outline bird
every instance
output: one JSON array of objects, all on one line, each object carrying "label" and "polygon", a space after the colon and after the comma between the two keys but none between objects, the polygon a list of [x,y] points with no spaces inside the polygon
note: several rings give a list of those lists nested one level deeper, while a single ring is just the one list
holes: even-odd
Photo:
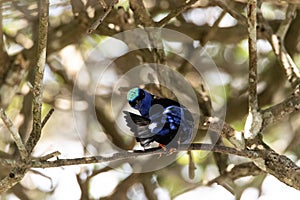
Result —
[{"label": "bird", "polygon": [[136,110],[139,111],[140,115],[127,111],[123,111],[125,120],[127,125],[134,134],[136,141],[140,143],[142,147],[147,148],[153,142],[157,142],[164,150],[173,148],[177,148],[179,144],[188,144],[192,139],[194,123],[193,117],[190,111],[185,107],[181,105],[176,101],[166,98],[161,98],[150,93],[138,87],[136,87],[129,90],[127,94],[127,100],[130,106]]}]

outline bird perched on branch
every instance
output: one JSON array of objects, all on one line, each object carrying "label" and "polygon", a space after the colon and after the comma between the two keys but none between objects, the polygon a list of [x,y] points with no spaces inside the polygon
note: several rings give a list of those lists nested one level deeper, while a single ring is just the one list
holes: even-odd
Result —
[{"label": "bird perched on branch", "polygon": [[154,142],[158,142],[161,147],[166,150],[166,148],[176,148],[178,144],[191,142],[192,138],[194,120],[189,110],[175,101],[170,99],[157,97],[142,89],[138,88],[132,88],[127,94],[127,99],[130,105],[135,109],[139,111],[140,115],[135,114],[127,111],[124,111],[126,121],[127,125],[134,134],[136,139],[143,147],[147,147],[150,143]]}]

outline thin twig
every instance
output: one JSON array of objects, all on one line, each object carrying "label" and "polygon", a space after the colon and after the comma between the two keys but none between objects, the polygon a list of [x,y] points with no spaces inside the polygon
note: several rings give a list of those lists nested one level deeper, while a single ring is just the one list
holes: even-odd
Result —
[{"label": "thin twig", "polygon": [[294,89],[296,94],[299,92],[300,78],[300,73],[297,66],[296,65],[289,54],[286,50],[284,46],[284,39],[292,21],[294,18],[295,13],[296,15],[295,5],[289,5],[286,14],[286,18],[282,22],[279,28],[278,29],[276,34],[274,34],[272,28],[269,24],[264,18],[261,12],[258,13],[259,21],[261,21],[260,27],[261,27],[265,36],[268,40],[271,45],[274,52],[281,65],[284,69],[286,75],[289,81]]},{"label": "thin twig", "polygon": [[213,4],[214,3],[224,10],[228,13],[234,18],[240,22],[238,23],[244,24],[242,25],[247,25],[247,22],[246,17],[237,12],[232,8],[229,6],[227,2],[218,0],[212,0]]},{"label": "thin twig", "polygon": [[272,35],[271,42],[276,55],[279,56],[281,62],[289,81],[294,89],[299,89],[300,79],[300,73],[298,68],[290,56],[287,52],[284,45],[284,39],[292,21],[294,18],[296,14],[296,10],[297,6],[295,5],[289,5],[286,12],[286,18],[282,22],[276,33],[276,35],[274,34]]},{"label": "thin twig", "polygon": [[220,23],[226,14],[227,12],[224,10],[223,10],[216,21],[215,21],[213,25],[210,29],[208,33],[205,35],[202,41],[202,45],[204,46],[216,33],[216,32],[219,27],[218,27]]},{"label": "thin twig", "polygon": [[105,1],[103,0],[99,0],[100,5],[101,5],[105,12],[108,8],[108,7]]},{"label": "thin twig", "polygon": [[[2,19],[3,21],[2,13],[3,15],[2,10],[2,1],[0,1],[0,28],[1,26],[0,33],[0,60],[3,60],[4,50],[3,34],[3,23]],[[4,67],[2,65],[3,63],[2,62],[4,61],[0,61],[0,67]]]},{"label": "thin twig", "polygon": [[248,39],[249,51],[249,72],[248,85],[249,83],[248,89],[249,95],[248,93],[249,101],[249,111],[245,126],[245,130],[244,135],[246,139],[251,139],[255,138],[261,129],[262,125],[262,119],[261,115],[258,110],[257,87],[257,82],[258,78],[257,71],[257,18],[257,0],[249,0],[247,5],[248,19],[247,17],[249,37]]},{"label": "thin twig", "polygon": [[166,25],[172,18],[176,17],[182,13],[189,8],[199,0],[191,0],[189,1],[187,2],[189,3],[183,3],[185,4],[175,9],[171,10],[171,12],[165,17],[158,22],[156,24],[157,27],[162,27]]},{"label": "thin twig", "polygon": [[262,172],[255,164],[251,162],[246,162],[248,163],[244,163],[231,167],[233,168],[228,168],[226,172],[223,174],[207,182],[206,181],[200,182],[191,186],[191,187],[184,189],[175,194],[174,195],[173,197],[179,196],[179,195],[195,189],[201,186],[205,186],[206,185],[208,186],[214,183],[222,184],[223,183],[228,183],[230,179],[231,180],[234,180],[233,181],[239,178],[241,178],[247,176],[255,176],[265,172]]},{"label": "thin twig", "polygon": [[112,0],[110,4],[107,9],[103,8],[106,10],[104,14],[103,15],[98,17],[98,18],[90,27],[87,31],[87,33],[91,34],[94,30],[95,31],[98,27],[104,20],[107,16],[112,10],[115,4],[118,3],[118,0]]},{"label": "thin twig", "polygon": [[28,157],[28,153],[22,140],[19,133],[17,128],[14,126],[12,122],[7,116],[3,109],[1,107],[0,111],[0,115],[4,123],[10,132],[15,142],[20,153],[20,155],[23,160],[27,158]]},{"label": "thin twig", "polygon": [[43,128],[44,126],[50,118],[52,115],[54,111],[54,108],[51,108],[43,120],[42,123],[41,127]]},{"label": "thin twig", "polygon": [[[35,76],[33,92],[33,128],[27,141],[26,145],[26,149],[29,156],[37,143],[40,137],[41,133],[41,118],[42,96],[42,84],[46,58],[46,52],[47,38],[48,26],[49,4],[49,0],[39,0],[39,28],[38,49],[37,62],[35,70]],[[11,171],[9,175],[4,178],[0,182],[0,193],[7,191],[9,189],[22,180],[29,168],[22,166],[21,167],[15,166]]]},{"label": "thin twig", "polygon": [[193,158],[192,152],[190,151],[188,151],[189,160],[188,171],[189,177],[190,179],[194,179],[195,175],[196,166],[195,165]]},{"label": "thin twig", "polygon": [[[143,2],[144,1],[136,0],[130,0],[130,6],[134,13],[136,21],[136,24],[140,24],[144,27],[146,32],[148,36],[150,46],[150,50],[152,54],[154,63],[163,64],[165,64],[166,60],[161,33],[162,30],[159,28],[152,28],[156,25],[147,10]],[[170,96],[170,92],[165,88],[160,86],[161,85],[169,85],[170,78],[167,74],[166,76],[167,72],[161,66],[157,65],[156,66],[156,70],[160,85],[158,85],[159,88],[161,93],[164,97],[168,97]]]},{"label": "thin twig", "polygon": [[257,10],[257,4],[256,0],[249,0],[248,3],[248,28],[249,36],[248,40],[249,50],[249,98],[249,110],[250,112],[255,111],[257,111],[258,107],[257,98],[257,44],[256,46],[257,40],[257,14],[256,16]]},{"label": "thin twig", "polygon": [[38,158],[38,160],[43,161],[45,161],[49,159],[55,157],[57,157],[62,154],[58,151],[55,151],[51,153],[44,156]]},{"label": "thin twig", "polygon": [[210,185],[216,182],[219,184],[226,182],[229,180],[231,180],[233,181],[239,178],[252,175],[252,176],[256,176],[262,173],[263,173],[261,169],[257,167],[254,163],[250,162],[246,163],[244,163],[234,166],[233,167],[228,169],[225,173],[211,180],[206,184],[209,185]]},{"label": "thin twig", "polygon": [[222,120],[218,118],[214,117],[210,117],[202,116],[200,119],[199,125],[199,129],[206,130],[210,130],[221,135],[223,137],[227,139],[238,149],[244,149],[245,145],[244,137],[243,136],[243,132],[239,131],[238,131],[233,128],[228,124]]},{"label": "thin twig", "polygon": [[38,47],[37,64],[36,62],[35,75],[33,93],[33,128],[31,133],[28,139],[26,144],[26,148],[29,154],[30,154],[40,138],[42,126],[41,118],[42,102],[42,96],[43,88],[42,90],[44,72],[46,60],[47,35],[48,29],[49,4],[49,0],[39,0],[39,30]]},{"label": "thin twig", "polygon": [[136,17],[135,16],[136,21],[136,25],[138,25],[138,23],[140,23],[145,27],[154,27],[154,23],[146,9],[143,3],[143,1],[137,0],[130,0],[130,7],[133,11]]},{"label": "thin twig", "polygon": [[290,27],[290,25],[294,18],[295,18],[297,6],[293,4],[290,4],[287,9],[286,13],[286,17],[285,20],[282,21],[276,33],[276,35],[283,39],[285,38],[287,32]]}]

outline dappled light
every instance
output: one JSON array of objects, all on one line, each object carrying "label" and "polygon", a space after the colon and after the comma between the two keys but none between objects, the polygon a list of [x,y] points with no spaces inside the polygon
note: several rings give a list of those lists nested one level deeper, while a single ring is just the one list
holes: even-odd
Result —
[{"label": "dappled light", "polygon": [[255,199],[266,200],[282,198],[297,199],[300,195],[300,123],[299,119],[300,99],[299,95],[300,75],[300,13],[298,0],[273,1],[181,0],[27,0],[0,1],[0,21],[2,28],[0,34],[0,154],[0,199],[173,199],[177,200],[192,199]]}]

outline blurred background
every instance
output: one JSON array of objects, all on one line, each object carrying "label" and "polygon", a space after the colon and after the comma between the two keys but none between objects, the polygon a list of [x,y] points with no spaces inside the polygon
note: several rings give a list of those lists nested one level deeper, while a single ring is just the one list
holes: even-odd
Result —
[{"label": "blurred background", "polygon": [[[141,0],[153,24],[177,32],[173,34],[164,30],[154,41],[161,45],[163,52],[156,52],[147,45],[147,35],[143,28],[145,24],[129,0],[118,0],[99,27],[89,35],[87,31],[96,19],[104,15],[112,1],[104,0],[50,0],[47,60],[44,78],[43,117],[52,107],[56,110],[42,131],[42,136],[33,152],[33,156],[42,156],[55,151],[62,152],[60,158],[72,158],[96,155],[106,155],[121,150],[142,149],[126,128],[121,111],[130,109],[126,101],[126,92],[132,87],[140,85],[156,95],[179,100],[195,114],[206,115],[219,115],[237,130],[243,130],[247,112],[248,60],[247,26],[235,16],[246,16],[246,1],[196,1],[191,7],[186,0]],[[34,169],[27,173],[23,180],[7,192],[0,195],[0,199],[170,199],[254,199],[299,199],[300,192],[282,183],[272,176],[261,173],[256,176],[247,176],[236,179],[227,180],[221,185],[207,182],[219,176],[222,170],[216,162],[212,153],[193,151],[193,156],[196,167],[194,179],[188,177],[188,157],[185,153],[172,157],[167,166],[160,166],[154,171],[141,169],[142,173],[136,173],[136,167],[144,168],[142,164],[135,166],[129,161],[90,165],[71,166],[45,169]],[[29,83],[33,83],[34,65],[36,61],[38,34],[38,8],[37,1],[29,0],[2,0],[0,18],[2,25],[1,33],[0,72],[0,105],[18,128],[22,138],[26,140],[31,130],[32,118],[32,96]],[[280,102],[292,93],[291,88],[267,38],[260,31],[258,43],[259,107],[265,108]],[[264,141],[279,153],[286,155],[300,165],[300,125],[299,114],[294,114],[264,131]],[[288,4],[268,1],[263,1],[261,5],[262,15],[275,32],[285,18]],[[300,66],[300,15],[296,15],[289,28],[284,43],[287,50],[297,65]],[[14,158],[18,156],[18,151],[8,131],[1,121],[0,126],[0,158]],[[248,160],[237,156],[227,156],[225,166],[230,167]],[[205,137],[206,132],[199,131],[194,142],[212,142],[209,137]],[[153,156],[139,162],[152,161],[160,165],[164,158]],[[143,33],[135,37],[125,32],[137,29]],[[158,84],[165,84],[169,90],[163,94],[159,89]],[[1,167],[0,179],[8,174],[9,169]],[[160,21],[173,12],[179,12],[167,21]],[[168,69],[158,66],[148,63],[163,63]],[[198,100],[206,96],[212,102]],[[169,73],[178,73],[178,79]]]}]

